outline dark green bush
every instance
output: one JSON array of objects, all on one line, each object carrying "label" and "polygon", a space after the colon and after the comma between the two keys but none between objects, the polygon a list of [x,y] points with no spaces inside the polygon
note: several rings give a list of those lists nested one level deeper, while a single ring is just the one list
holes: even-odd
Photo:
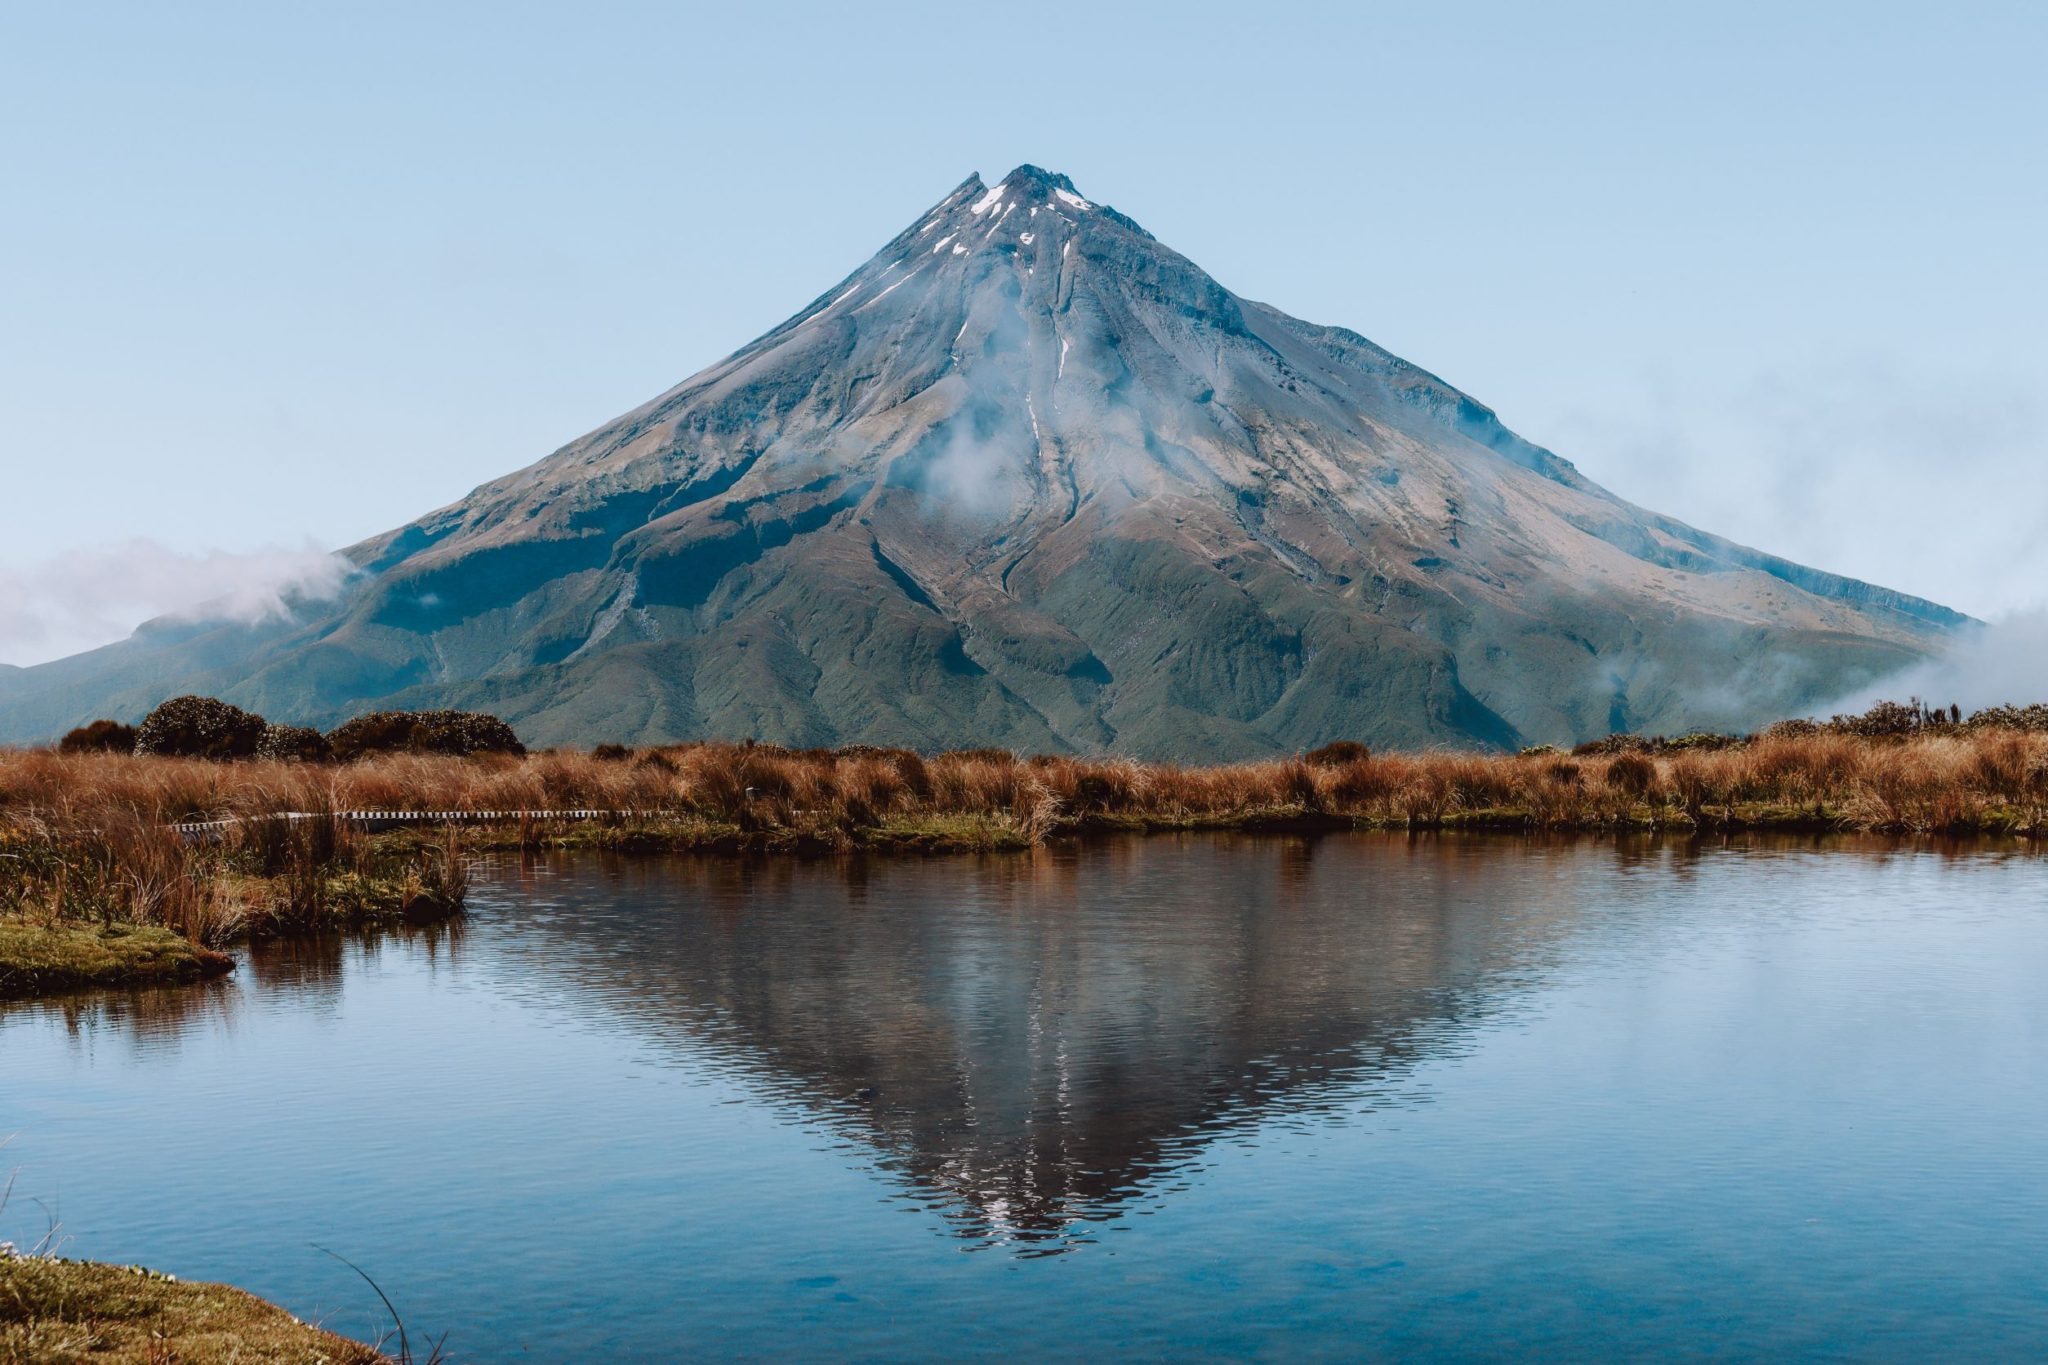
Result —
[{"label": "dark green bush", "polygon": [[135,752],[137,732],[135,727],[108,719],[100,719],[66,733],[59,742],[59,751],[65,753],[106,752],[128,754]]},{"label": "dark green bush", "polygon": [[508,724],[493,715],[447,710],[417,712],[389,711],[371,713],[352,719],[326,736],[336,760],[347,761],[374,754],[400,752],[445,754],[463,756],[482,753],[525,754],[525,748]]},{"label": "dark green bush", "polygon": [[332,756],[332,749],[326,737],[311,727],[292,726],[273,722],[266,726],[257,747],[256,756],[262,759],[319,763],[328,761]]},{"label": "dark green bush", "polygon": [[211,697],[182,696],[167,701],[152,710],[137,729],[135,747],[136,754],[203,758],[219,761],[250,757],[255,753],[267,726],[263,718]]},{"label": "dark green bush", "polygon": [[1704,731],[1697,731],[1674,737],[1637,735],[1629,733],[1616,733],[1601,739],[1579,744],[1570,751],[1571,757],[1612,756],[1631,753],[1654,755],[1673,754],[1689,750],[1712,751],[1743,747],[1750,742],[1747,736]]},{"label": "dark green bush", "polygon": [[2022,706],[2008,704],[1988,707],[1975,712],[1968,718],[1965,728],[1973,730],[1986,729],[2005,729],[2032,732],[2048,731],[2048,705],[2034,703]]}]

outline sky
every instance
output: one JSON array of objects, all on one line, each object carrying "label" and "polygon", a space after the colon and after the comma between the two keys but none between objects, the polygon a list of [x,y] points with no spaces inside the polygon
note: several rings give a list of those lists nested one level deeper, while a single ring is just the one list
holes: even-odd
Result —
[{"label": "sky", "polygon": [[0,662],[25,664],[119,637],[143,618],[223,593],[251,602],[322,571],[324,552],[401,524],[535,459],[746,343],[828,288],[972,171],[994,180],[1022,161],[1065,172],[1243,295],[1362,333],[1464,389],[1620,495],[1773,552],[1992,616],[2048,606],[2048,81],[2048,6],[2036,4],[1525,4],[651,5],[157,5],[15,2],[0,8],[0,635]]}]

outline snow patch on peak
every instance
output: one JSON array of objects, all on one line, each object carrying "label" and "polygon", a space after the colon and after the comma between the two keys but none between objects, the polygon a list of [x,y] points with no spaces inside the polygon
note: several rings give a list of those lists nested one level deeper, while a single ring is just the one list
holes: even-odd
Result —
[{"label": "snow patch on peak", "polygon": [[1054,194],[1059,200],[1080,211],[1086,211],[1095,207],[1092,203],[1086,200],[1079,195],[1064,189],[1054,188]]},{"label": "snow patch on peak", "polygon": [[1005,186],[1000,184],[987,191],[969,207],[969,211],[978,216],[984,213],[1001,199],[1005,191]]}]

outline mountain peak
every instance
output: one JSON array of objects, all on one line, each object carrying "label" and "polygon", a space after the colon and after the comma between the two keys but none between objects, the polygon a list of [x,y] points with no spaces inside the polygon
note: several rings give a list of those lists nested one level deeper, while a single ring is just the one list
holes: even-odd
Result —
[{"label": "mountain peak", "polygon": [[977,175],[972,176],[944,202],[953,209],[964,197],[971,213],[978,217],[1006,208],[1055,209],[1067,214],[1095,211],[1099,206],[1081,196],[1070,177],[1026,163],[1017,167],[990,187]]},{"label": "mountain peak", "polygon": [[999,182],[999,186],[1016,193],[1042,199],[1063,193],[1076,199],[1082,198],[1073,181],[1065,174],[1047,171],[1027,162],[1015,168]]},{"label": "mountain peak", "polygon": [[179,691],[220,692],[238,704],[324,723],[373,706],[488,706],[538,743],[757,736],[802,747],[846,742],[1122,751],[1164,758],[1249,758],[1351,737],[1382,745],[1568,743],[1618,729],[1727,728],[1798,712],[1925,656],[1962,621],[1943,608],[1765,556],[1622,502],[1501,425],[1486,406],[1355,334],[1242,299],[1064,175],[1025,163],[992,185],[972,174],[852,273],[765,336],[551,456],[350,553],[366,572],[328,616],[191,644],[144,635],[105,660],[0,676],[0,737],[36,738]]}]

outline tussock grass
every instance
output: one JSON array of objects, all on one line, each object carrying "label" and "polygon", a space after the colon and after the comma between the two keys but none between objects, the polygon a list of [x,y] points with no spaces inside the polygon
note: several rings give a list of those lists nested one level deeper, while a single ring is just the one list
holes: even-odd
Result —
[{"label": "tussock grass", "polygon": [[[285,820],[285,813],[331,811],[319,775],[346,771],[285,762],[228,763],[111,754],[0,750],[0,917],[40,926],[146,926],[167,930],[195,945],[217,947],[243,938],[427,920],[457,911],[466,890],[463,861],[451,845],[393,848],[333,819]],[[176,821],[224,818],[236,820],[212,838],[191,840],[170,827]]]},{"label": "tussock grass", "polygon": [[[1890,738],[1823,732],[1609,753],[1369,754],[1360,746],[1331,746],[1314,756],[1202,767],[975,750],[929,756],[861,745],[829,752],[713,742],[646,749],[457,757],[399,754],[339,766],[257,761],[230,763],[41,751],[0,751],[0,841],[59,842],[80,853],[63,894],[90,908],[120,897],[146,921],[201,926],[223,910],[175,884],[193,856],[212,858],[268,880],[309,868],[352,868],[381,848],[430,851],[416,839],[400,845],[326,821],[283,823],[284,811],[486,812],[585,809],[606,813],[577,836],[618,845],[662,830],[714,843],[807,840],[824,847],[862,847],[900,830],[930,837],[952,829],[1027,841],[1098,826],[1179,827],[1283,820],[1389,827],[1494,823],[1547,829],[1745,824],[1768,812],[1809,825],[1904,831],[2034,831],[2048,810],[2048,733],[1957,729]],[[196,853],[161,826],[173,820],[240,819],[217,851]],[[554,820],[495,828],[491,841],[546,847],[570,834]]]}]

